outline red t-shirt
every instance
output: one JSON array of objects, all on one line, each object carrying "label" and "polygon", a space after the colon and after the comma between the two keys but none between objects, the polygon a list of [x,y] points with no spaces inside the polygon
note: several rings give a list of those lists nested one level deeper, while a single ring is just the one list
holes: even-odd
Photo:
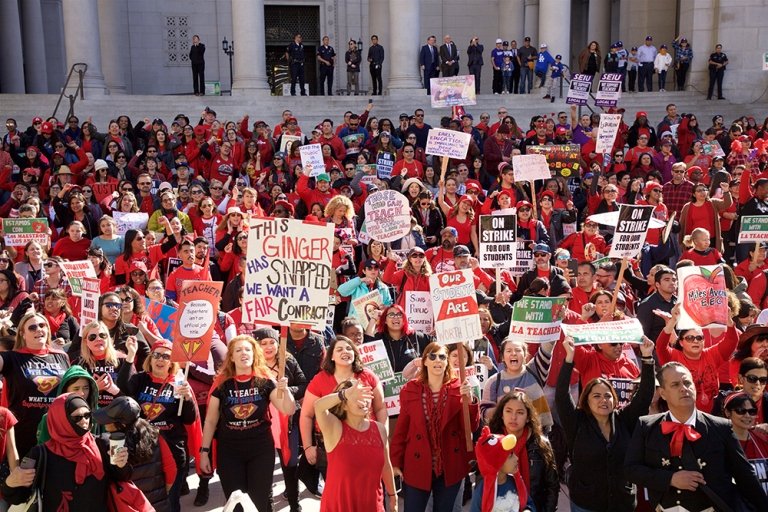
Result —
[{"label": "red t-shirt", "polygon": [[[331,394],[338,384],[339,384],[333,374],[320,370],[310,382],[307,387],[306,392],[314,395],[319,398]],[[355,374],[355,378],[362,384],[376,389],[380,382],[377,376],[368,368],[364,368],[361,373]],[[371,407],[370,416],[370,420],[376,421],[375,413]]]},{"label": "red t-shirt", "polygon": [[168,295],[174,298],[177,296],[177,292],[181,290],[183,281],[187,280],[198,281],[210,281],[210,274],[209,270],[194,263],[192,268],[178,267],[168,276],[167,283],[166,292],[172,292],[174,295]]}]

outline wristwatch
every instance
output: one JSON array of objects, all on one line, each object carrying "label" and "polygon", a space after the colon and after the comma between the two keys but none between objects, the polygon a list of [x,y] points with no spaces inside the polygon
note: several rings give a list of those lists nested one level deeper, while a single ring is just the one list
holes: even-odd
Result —
[{"label": "wristwatch", "polygon": [[206,447],[201,447],[199,450],[200,453],[210,453],[211,449]]}]

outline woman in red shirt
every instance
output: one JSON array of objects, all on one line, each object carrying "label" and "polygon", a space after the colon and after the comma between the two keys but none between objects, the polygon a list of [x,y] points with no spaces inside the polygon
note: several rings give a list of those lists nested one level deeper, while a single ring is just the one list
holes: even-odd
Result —
[{"label": "woman in red shirt", "polygon": [[88,250],[91,245],[91,239],[84,238],[85,230],[83,224],[79,221],[72,221],[67,228],[68,237],[61,238],[56,243],[53,249],[52,255],[59,256],[63,259],[71,261],[78,261],[86,259]]},{"label": "woman in red shirt", "polygon": [[710,198],[707,185],[702,183],[695,185],[693,199],[684,205],[679,218],[680,224],[680,231],[679,236],[682,244],[685,235],[690,235],[695,228],[705,228],[710,235],[712,247],[722,252],[722,240],[720,228],[720,224],[717,220],[720,212],[727,210],[733,202],[730,191],[724,192],[722,199]]},{"label": "woman in red shirt", "polygon": [[461,196],[455,206],[450,206],[445,199],[445,186],[441,180],[440,185],[440,191],[438,195],[438,203],[447,220],[447,226],[456,229],[458,233],[457,244],[470,246],[470,249],[478,247],[477,231],[474,207],[475,203],[475,199],[469,195]]}]

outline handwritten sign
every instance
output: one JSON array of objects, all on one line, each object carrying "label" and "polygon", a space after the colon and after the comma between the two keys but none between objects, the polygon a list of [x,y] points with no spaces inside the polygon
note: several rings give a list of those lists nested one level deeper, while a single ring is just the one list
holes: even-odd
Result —
[{"label": "handwritten sign", "polygon": [[561,324],[561,328],[566,335],[573,337],[575,345],[599,344],[608,343],[630,343],[641,344],[643,339],[644,331],[638,319],[631,319],[609,322],[603,322],[584,324]]},{"label": "handwritten sign", "polygon": [[522,298],[514,304],[509,334],[527,343],[544,343],[558,340],[561,332],[560,326],[568,308],[566,299],[562,297],[539,297],[527,296]]},{"label": "handwritten sign", "polygon": [[431,333],[434,326],[434,319],[429,292],[409,291],[405,291],[405,310],[409,325],[418,332]]},{"label": "handwritten sign", "polygon": [[217,321],[223,283],[219,281],[204,281],[184,280],[179,295],[179,306],[176,320],[173,331],[173,345],[171,360],[178,362],[206,362],[210,353],[211,339],[214,326]]},{"label": "handwritten sign", "polygon": [[86,278],[81,279],[82,288],[81,297],[80,332],[81,337],[84,327],[90,323],[98,320],[98,308],[99,298],[101,294],[100,285],[100,279]]},{"label": "handwritten sign", "polygon": [[619,211],[619,218],[608,257],[613,258],[633,258],[639,254],[644,244],[650,224],[654,209],[654,206],[645,206],[621,204]]},{"label": "handwritten sign", "polygon": [[516,214],[509,215],[499,215],[481,216],[479,222],[479,263],[482,268],[510,268],[514,267],[517,252],[516,233]]},{"label": "handwritten sign", "polygon": [[375,340],[375,341],[359,345],[358,349],[360,353],[361,362],[376,375],[383,382],[394,379],[395,375],[388,357],[387,350],[382,340]]},{"label": "handwritten sign", "polygon": [[34,241],[44,246],[48,244],[50,240],[48,232],[48,219],[44,218],[2,218],[0,222],[4,236],[6,246],[19,247],[23,247],[28,243]]},{"label": "handwritten sign", "polygon": [[310,170],[309,176],[314,177],[322,173],[326,172],[323,157],[321,144],[311,144],[300,146],[299,149],[302,167]]},{"label": "handwritten sign", "polygon": [[476,292],[472,270],[468,269],[459,270],[433,274],[429,277],[432,307],[435,319],[435,327],[438,343],[445,344],[459,343],[483,337],[478,311]]},{"label": "handwritten sign", "polygon": [[514,155],[512,159],[514,178],[516,182],[528,182],[541,179],[550,179],[552,175],[545,155],[541,154],[527,154],[525,155]]},{"label": "handwritten sign", "polygon": [[441,156],[456,159],[465,159],[467,154],[471,139],[471,134],[457,131],[442,129],[430,129],[428,135],[426,150],[426,154]]},{"label": "handwritten sign", "polygon": [[365,331],[374,314],[371,311],[379,309],[383,302],[381,294],[377,288],[368,293],[352,300],[352,304],[356,316]]},{"label": "handwritten sign", "polygon": [[325,223],[307,223],[292,219],[257,218],[252,220],[249,231],[246,266],[245,287],[242,309],[243,322],[286,326],[292,323],[302,323],[320,327],[325,326],[332,272],[333,225]]},{"label": "handwritten sign", "polygon": [[408,381],[403,377],[402,373],[395,373],[393,379],[382,383],[383,387],[384,401],[387,408],[388,416],[395,416],[399,415],[400,409],[400,392],[404,386]]},{"label": "handwritten sign", "polygon": [[699,266],[681,267],[677,269],[680,294],[678,299],[681,304],[680,317],[676,328],[683,330],[698,328],[706,329],[711,328],[726,328],[729,312],[726,284],[722,266],[717,264],[712,266]]},{"label": "handwritten sign", "polygon": [[117,189],[118,183],[114,182],[112,183],[93,183],[91,186],[94,196],[99,203],[107,197],[112,195]]},{"label": "handwritten sign", "polygon": [[602,73],[598,86],[598,90],[595,96],[595,105],[599,107],[616,107],[621,96],[621,91],[622,75],[619,73]]},{"label": "handwritten sign", "polygon": [[177,308],[150,300],[149,298],[145,298],[145,305],[147,314],[152,318],[160,333],[161,337],[167,340],[171,340],[173,336],[173,331],[175,327],[177,312]]},{"label": "handwritten sign", "polygon": [[280,146],[280,151],[287,153],[289,148],[289,144],[292,145],[292,143],[301,141],[301,136],[284,134],[280,137],[281,141]]},{"label": "handwritten sign", "polygon": [[595,152],[603,154],[608,153],[612,153],[612,151],[617,133],[622,120],[622,114],[600,114],[600,119],[597,136]]},{"label": "handwritten sign", "polygon": [[430,78],[431,104],[432,108],[446,108],[456,106],[467,106],[476,105],[477,101],[475,89],[475,79],[474,75],[464,75],[460,76]]},{"label": "handwritten sign", "polygon": [[566,99],[566,104],[577,105],[587,105],[589,98],[593,77],[590,75],[576,73],[572,75],[570,84]]},{"label": "handwritten sign", "polygon": [[82,278],[90,278],[97,279],[97,275],[93,266],[90,260],[81,260],[79,261],[64,261],[60,263],[60,267],[66,276],[72,289],[73,295],[80,296],[82,292]]},{"label": "handwritten sign", "polygon": [[617,394],[619,399],[617,404],[619,407],[623,407],[630,403],[630,402],[638,385],[632,379],[626,378],[610,377],[609,380]]},{"label": "handwritten sign", "polygon": [[112,215],[117,225],[117,231],[119,235],[125,235],[126,232],[131,229],[140,230],[146,229],[148,223],[149,215],[143,212],[132,212],[126,213],[113,210]]},{"label": "handwritten sign", "polygon": [[402,194],[393,190],[382,190],[369,195],[365,202],[365,209],[366,229],[370,238],[383,242],[391,242],[406,236],[410,230],[411,209],[407,198]]}]

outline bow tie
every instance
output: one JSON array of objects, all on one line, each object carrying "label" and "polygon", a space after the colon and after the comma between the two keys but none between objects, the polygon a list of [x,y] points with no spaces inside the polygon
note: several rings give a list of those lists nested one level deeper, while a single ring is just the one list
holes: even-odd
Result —
[{"label": "bow tie", "polygon": [[701,438],[701,434],[697,432],[694,428],[689,425],[679,423],[671,421],[662,421],[661,426],[662,433],[666,435],[672,433],[672,437],[670,441],[670,454],[674,457],[681,457],[684,439],[686,439],[691,442],[695,442]]}]

